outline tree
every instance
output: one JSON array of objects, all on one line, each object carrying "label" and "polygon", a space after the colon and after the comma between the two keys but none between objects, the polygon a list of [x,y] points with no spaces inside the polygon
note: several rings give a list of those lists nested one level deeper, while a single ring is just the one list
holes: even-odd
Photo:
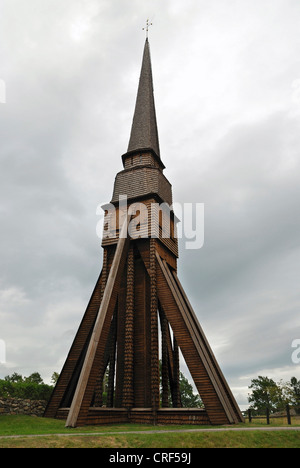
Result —
[{"label": "tree", "polygon": [[[179,377],[179,387],[182,405],[183,407],[194,408],[204,408],[203,402],[198,394],[194,394],[192,385],[190,384],[188,380],[180,370]],[[160,387],[161,401],[162,399],[162,364],[160,359],[159,363],[160,367]],[[169,407],[172,407],[172,400],[170,388],[169,387],[168,397]]]},{"label": "tree", "polygon": [[192,386],[182,372],[180,372],[180,381],[179,381],[182,406],[188,408],[203,408],[204,406],[199,394],[194,394],[193,392],[193,388]]},{"label": "tree", "polygon": [[267,407],[271,412],[275,412],[282,403],[282,391],[273,379],[269,379],[268,377],[258,376],[258,378],[251,381],[251,385],[248,387],[252,390],[252,394],[247,397],[250,404],[251,402],[250,409],[255,410],[259,414],[265,413]]},{"label": "tree", "polygon": [[297,412],[300,413],[300,380],[298,381],[296,377],[292,377],[290,381],[289,383],[288,381],[288,387],[290,391],[290,404],[295,407]]},{"label": "tree", "polygon": [[49,399],[53,389],[53,387],[48,385],[44,383],[39,373],[35,372],[28,377],[23,377],[20,374],[14,373],[10,376],[6,376],[4,380],[0,380],[0,397],[5,398],[16,398],[36,400],[47,400]]},{"label": "tree", "polygon": [[31,383],[35,384],[40,385],[44,383],[42,377],[41,379],[41,375],[37,372],[36,372],[32,374],[28,377],[25,377],[24,380],[25,383]]},{"label": "tree", "polygon": [[15,372],[10,376],[6,376],[4,379],[6,382],[15,383],[23,382],[23,378],[22,375]]},{"label": "tree", "polygon": [[55,372],[52,374],[51,381],[51,385],[52,383],[54,387],[57,383],[59,377],[59,373]]}]

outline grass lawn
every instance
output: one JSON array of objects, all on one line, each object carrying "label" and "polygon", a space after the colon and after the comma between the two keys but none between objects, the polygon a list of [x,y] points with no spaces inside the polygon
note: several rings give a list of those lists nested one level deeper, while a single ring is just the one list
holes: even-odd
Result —
[{"label": "grass lawn", "polygon": [[[225,447],[232,448],[300,448],[300,432],[286,431],[267,432],[255,431],[203,433],[185,433],[181,432],[138,434],[130,432],[134,431],[151,431],[187,429],[204,428],[204,426],[151,426],[130,424],[103,426],[89,426],[72,429],[68,429],[64,427],[65,422],[59,420],[22,416],[0,415],[0,436],[25,436],[11,439],[0,438],[0,448],[107,448],[221,448]],[[241,427],[253,427],[257,425],[251,424],[241,425]],[[275,425],[282,425],[281,421],[276,420]],[[25,437],[29,435],[35,435],[38,437]],[[130,434],[120,434],[126,431]],[[50,436],[45,434],[54,434]],[[57,435],[64,434],[64,436]]]}]

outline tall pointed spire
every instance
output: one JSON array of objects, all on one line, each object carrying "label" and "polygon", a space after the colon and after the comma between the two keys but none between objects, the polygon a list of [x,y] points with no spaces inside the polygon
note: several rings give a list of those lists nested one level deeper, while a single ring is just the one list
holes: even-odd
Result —
[{"label": "tall pointed spire", "polygon": [[152,69],[151,64],[150,51],[148,38],[146,38],[139,84],[135,109],[132,126],[130,140],[127,152],[137,151],[147,149],[154,151],[155,155],[160,158],[159,140],[158,135],[156,116],[153,89]]}]

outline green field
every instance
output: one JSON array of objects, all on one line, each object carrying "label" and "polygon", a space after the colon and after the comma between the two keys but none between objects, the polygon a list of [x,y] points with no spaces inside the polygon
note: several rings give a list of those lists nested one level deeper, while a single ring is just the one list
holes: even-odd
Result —
[{"label": "green field", "polygon": [[[23,416],[0,415],[0,448],[123,448],[224,448],[300,448],[300,431],[291,431],[283,430],[271,432],[257,430],[251,431],[192,432],[178,432],[181,430],[196,429],[197,426],[154,426],[130,425],[92,426],[70,429],[64,428],[64,421]],[[254,423],[250,424],[240,425],[240,427],[254,427]],[[275,426],[282,425],[284,421],[276,420]],[[5,436],[19,436],[11,438],[5,438]],[[198,426],[202,430],[205,426]],[[257,424],[258,428],[263,426]]]}]

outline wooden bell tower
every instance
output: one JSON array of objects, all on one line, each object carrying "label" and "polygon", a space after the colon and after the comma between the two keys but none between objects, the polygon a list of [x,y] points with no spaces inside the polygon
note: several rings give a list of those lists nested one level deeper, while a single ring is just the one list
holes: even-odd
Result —
[{"label": "wooden bell tower", "polygon": [[[66,426],[72,427],[89,424],[106,424],[116,422],[129,422],[171,424],[226,424],[241,422],[243,418],[180,282],[177,276],[178,245],[176,235],[176,218],[172,210],[172,186],[163,174],[164,166],[160,154],[154,99],[149,43],[147,38],[145,44],[139,85],[128,150],[122,157],[124,169],[116,175],[111,203],[103,207],[105,211],[103,237],[103,267],[64,366],[45,413],[45,417],[66,418]],[[182,353],[204,405],[204,409],[182,407],[179,384],[179,347]],[[104,376],[107,380],[105,406],[103,386]]]}]

